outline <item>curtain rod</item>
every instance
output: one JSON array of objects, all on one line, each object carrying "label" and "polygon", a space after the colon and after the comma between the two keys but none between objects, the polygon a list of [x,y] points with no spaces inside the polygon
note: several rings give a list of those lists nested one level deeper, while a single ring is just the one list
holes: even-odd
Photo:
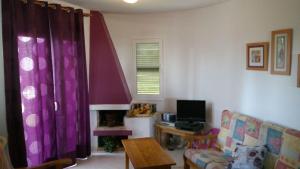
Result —
[{"label": "curtain rod", "polygon": [[[34,1],[34,3],[41,6],[41,7],[45,7],[45,1]],[[62,10],[69,12],[70,12],[70,8],[72,7],[62,7]],[[53,9],[56,9],[56,6],[53,4],[50,4],[47,6]],[[83,16],[85,17],[89,17],[92,15],[89,13],[83,13]],[[28,3],[28,1],[26,0],[20,0],[24,3]]]}]

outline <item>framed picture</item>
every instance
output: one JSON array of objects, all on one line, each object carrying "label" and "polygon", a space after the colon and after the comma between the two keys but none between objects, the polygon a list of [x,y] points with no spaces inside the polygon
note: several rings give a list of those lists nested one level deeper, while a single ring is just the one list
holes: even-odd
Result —
[{"label": "framed picture", "polygon": [[271,74],[286,75],[290,75],[291,73],[291,64],[292,44],[292,38],[293,30],[291,29],[287,29],[285,30],[281,30],[273,31],[272,34],[272,48],[271,55],[272,53],[271,64]]},{"label": "framed picture", "polygon": [[297,83],[297,87],[299,87],[300,89],[300,53],[298,56],[298,74]]},{"label": "framed picture", "polygon": [[268,66],[269,44],[268,42],[262,42],[258,43],[251,43],[247,44],[247,70],[255,70],[266,71],[268,70]]}]

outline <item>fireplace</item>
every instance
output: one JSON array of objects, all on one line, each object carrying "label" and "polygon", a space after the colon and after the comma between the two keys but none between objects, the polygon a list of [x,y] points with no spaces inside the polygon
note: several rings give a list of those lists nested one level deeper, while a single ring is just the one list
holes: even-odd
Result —
[{"label": "fireplace", "polygon": [[124,126],[124,116],[125,116],[127,111],[125,110],[101,110],[99,111],[98,112],[98,126],[101,127],[105,126],[109,127]]},{"label": "fireplace", "polygon": [[[97,121],[97,125],[98,127],[93,131],[94,136],[97,136],[98,140],[98,150],[103,150],[111,152],[113,150],[122,150],[122,144],[120,144],[122,139],[124,139],[128,138],[128,136],[132,135],[132,131],[127,129],[124,125],[124,117],[126,116],[127,110],[98,110],[97,113],[98,116]],[[110,146],[114,145],[116,147],[109,149],[108,150],[106,144]]]},{"label": "fireplace", "polygon": [[91,138],[92,151],[96,151],[98,147],[98,138],[106,136],[112,137],[121,136],[127,137],[132,134],[132,131],[127,129],[124,125],[123,119],[126,112],[130,109],[130,105],[132,98],[120,63],[108,30],[104,18],[102,14],[96,11],[91,11],[92,15],[90,21],[91,35],[90,33],[91,41],[90,52],[89,81],[89,97],[91,117],[91,127],[94,128],[92,135],[96,137]]}]

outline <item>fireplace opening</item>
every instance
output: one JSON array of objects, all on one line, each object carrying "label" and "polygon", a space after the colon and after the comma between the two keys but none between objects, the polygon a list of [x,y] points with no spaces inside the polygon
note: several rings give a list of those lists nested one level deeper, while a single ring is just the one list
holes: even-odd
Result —
[{"label": "fireplace opening", "polygon": [[123,149],[121,142],[122,139],[124,139],[128,138],[128,136],[132,135],[132,131],[127,129],[124,125],[124,116],[126,115],[127,111],[128,110],[102,110],[98,111],[98,126],[94,131],[94,136],[98,136],[98,150],[100,151],[105,150],[103,151],[111,152],[121,150]]},{"label": "fireplace opening", "polygon": [[124,126],[124,116],[126,115],[127,111],[125,110],[101,110],[100,112],[99,110],[98,122],[98,126],[101,127],[105,126],[110,127],[120,126]]}]

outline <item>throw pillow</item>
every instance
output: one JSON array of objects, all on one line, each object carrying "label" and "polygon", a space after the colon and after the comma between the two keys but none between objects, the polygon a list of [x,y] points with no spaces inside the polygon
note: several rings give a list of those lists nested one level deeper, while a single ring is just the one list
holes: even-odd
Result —
[{"label": "throw pillow", "polygon": [[228,169],[262,169],[263,167],[264,160],[267,150],[266,146],[251,146],[241,145],[237,145],[237,146],[233,155],[233,156],[235,160],[234,160],[229,164]]}]

